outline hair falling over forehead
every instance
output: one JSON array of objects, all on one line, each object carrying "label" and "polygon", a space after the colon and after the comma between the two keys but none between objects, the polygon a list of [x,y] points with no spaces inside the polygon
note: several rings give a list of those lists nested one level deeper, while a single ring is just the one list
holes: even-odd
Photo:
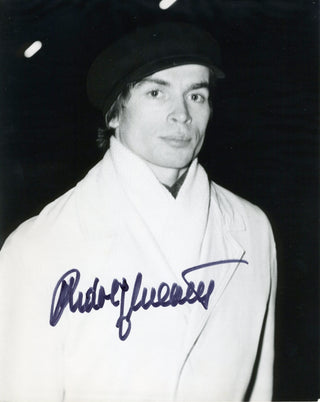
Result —
[{"label": "hair falling over forehead", "polygon": [[[119,116],[121,111],[125,105],[130,96],[131,91],[138,82],[129,82],[119,94],[117,98],[107,112],[105,116],[105,120],[106,128],[98,128],[96,141],[99,148],[104,152],[109,148],[111,135],[114,133],[114,129],[109,125],[112,119]],[[209,69],[209,79],[210,91],[209,100],[211,112],[212,115],[212,102],[213,90],[215,87],[217,79],[212,69]]]},{"label": "hair falling over forehead", "polygon": [[119,115],[125,104],[130,96],[131,89],[136,85],[136,82],[132,82],[128,84],[127,84],[123,90],[121,91],[116,100],[112,105],[108,111],[105,116],[106,127],[109,129],[112,129],[109,124],[112,119],[119,116]]},{"label": "hair falling over forehead", "polygon": [[110,125],[111,120],[116,117],[118,117],[121,111],[129,97],[131,89],[135,86],[136,82],[131,82],[125,86],[125,87],[120,93],[117,98],[108,111],[105,116],[105,120],[106,128],[98,128],[97,137],[97,144],[100,149],[105,152],[109,148],[110,142],[110,136],[113,134],[114,130]]}]

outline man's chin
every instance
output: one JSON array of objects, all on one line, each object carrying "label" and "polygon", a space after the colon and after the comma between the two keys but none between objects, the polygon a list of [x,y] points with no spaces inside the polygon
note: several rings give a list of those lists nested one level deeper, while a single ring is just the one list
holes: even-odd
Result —
[{"label": "man's chin", "polygon": [[156,165],[165,169],[183,169],[189,167],[192,162],[194,158],[184,158],[186,159],[177,160],[173,160],[159,161]]}]

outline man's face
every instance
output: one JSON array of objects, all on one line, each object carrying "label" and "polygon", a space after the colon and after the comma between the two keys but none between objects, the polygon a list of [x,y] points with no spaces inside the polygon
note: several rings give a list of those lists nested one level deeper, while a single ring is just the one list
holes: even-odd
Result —
[{"label": "man's face", "polygon": [[182,65],[157,72],[145,78],[133,87],[126,103],[121,111],[119,116],[111,120],[110,126],[115,128],[115,136],[124,145],[147,162],[164,168],[179,169],[186,167],[198,154],[202,146],[208,121],[210,116],[209,93],[209,69],[201,65]]}]

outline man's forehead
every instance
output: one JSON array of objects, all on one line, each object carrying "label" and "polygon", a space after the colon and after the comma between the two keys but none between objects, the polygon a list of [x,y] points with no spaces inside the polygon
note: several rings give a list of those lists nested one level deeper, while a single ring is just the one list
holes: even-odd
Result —
[{"label": "man's forehead", "polygon": [[157,71],[152,74],[145,77],[138,84],[149,83],[157,83],[160,85],[166,85],[166,86],[174,84],[177,82],[183,82],[186,84],[203,84],[204,87],[209,83],[210,71],[208,67],[202,65],[196,64],[186,64],[164,69]]},{"label": "man's forehead", "polygon": [[203,77],[208,76],[209,78],[209,68],[206,66],[198,64],[184,64],[180,65],[164,69],[160,69],[147,77],[163,77],[178,76],[184,73],[186,77],[205,76]]}]

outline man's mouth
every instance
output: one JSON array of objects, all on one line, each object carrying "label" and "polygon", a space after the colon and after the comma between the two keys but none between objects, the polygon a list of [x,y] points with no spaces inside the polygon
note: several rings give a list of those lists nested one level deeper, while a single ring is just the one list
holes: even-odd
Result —
[{"label": "man's mouth", "polygon": [[191,139],[191,138],[179,136],[165,136],[167,137],[162,137],[160,138],[168,144],[174,147],[184,147],[188,145],[190,143]]}]

